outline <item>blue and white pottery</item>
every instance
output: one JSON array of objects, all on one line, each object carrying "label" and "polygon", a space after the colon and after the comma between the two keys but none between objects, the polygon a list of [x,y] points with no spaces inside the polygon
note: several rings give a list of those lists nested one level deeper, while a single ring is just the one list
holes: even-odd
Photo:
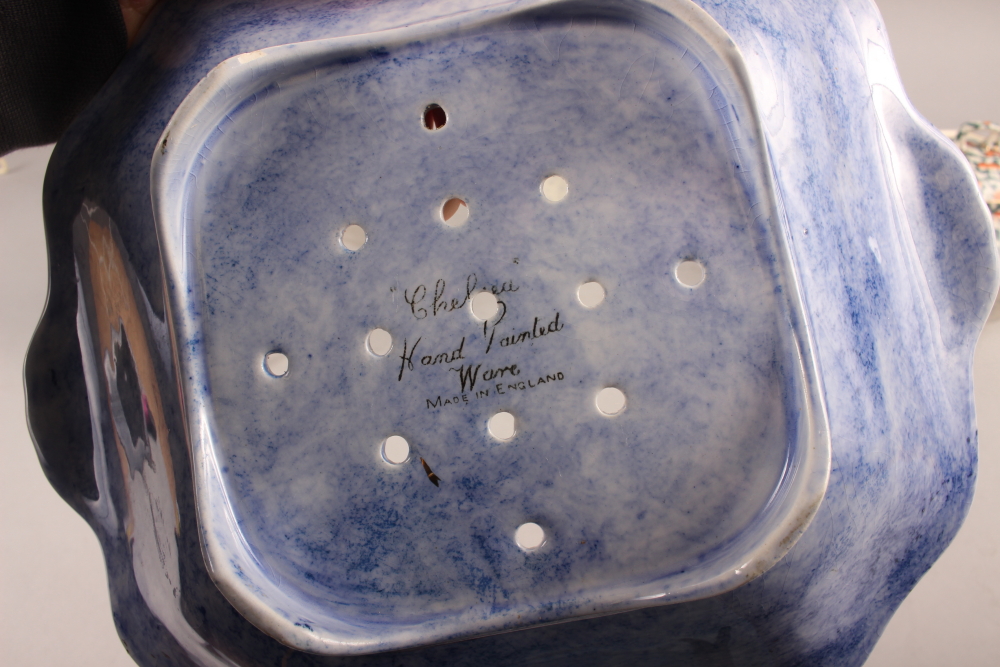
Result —
[{"label": "blue and white pottery", "polygon": [[30,424],[52,485],[89,521],[105,550],[116,625],[130,654],[142,665],[658,665],[862,665],[894,609],[954,536],[971,501],[977,456],[970,373],[973,347],[997,290],[997,263],[986,209],[962,154],[915,113],[902,91],[877,10],[868,0],[586,1],[180,2],[161,7],[137,46],[56,148],[46,179],[45,202],[51,273],[50,298],[26,362]]}]

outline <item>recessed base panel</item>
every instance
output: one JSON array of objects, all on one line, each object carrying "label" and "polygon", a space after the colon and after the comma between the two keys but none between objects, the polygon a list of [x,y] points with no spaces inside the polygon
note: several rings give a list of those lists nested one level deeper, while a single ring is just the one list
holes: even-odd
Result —
[{"label": "recessed base panel", "polygon": [[769,169],[738,56],[718,26],[687,3],[562,4],[515,12],[493,11],[359,39],[304,43],[238,56],[217,68],[177,111],[154,163],[154,188],[188,411],[206,553],[217,582],[236,607],[263,629],[290,645],[327,654],[377,651],[719,593],[761,573],[787,551],[818,506],[829,471],[829,447],[798,296],[768,179]]}]

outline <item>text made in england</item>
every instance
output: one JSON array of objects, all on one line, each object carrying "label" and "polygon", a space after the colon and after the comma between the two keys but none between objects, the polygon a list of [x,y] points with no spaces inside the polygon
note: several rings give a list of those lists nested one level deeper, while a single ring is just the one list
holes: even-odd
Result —
[{"label": "text made in england", "polygon": [[[493,396],[502,396],[512,393],[536,388],[550,383],[564,381],[565,375],[561,372],[543,374],[536,378],[495,383],[488,387],[482,387],[471,395],[474,400],[484,399]],[[437,397],[425,399],[427,409],[434,409],[454,405],[465,405],[470,403],[470,393],[465,391],[463,386],[462,393],[451,396],[438,395]],[[478,366],[473,369],[478,374]],[[480,379],[485,379],[485,372]],[[514,368],[520,373],[520,369],[516,369],[516,364]],[[468,391],[472,391],[471,384]],[[470,368],[467,372],[474,371]]]}]

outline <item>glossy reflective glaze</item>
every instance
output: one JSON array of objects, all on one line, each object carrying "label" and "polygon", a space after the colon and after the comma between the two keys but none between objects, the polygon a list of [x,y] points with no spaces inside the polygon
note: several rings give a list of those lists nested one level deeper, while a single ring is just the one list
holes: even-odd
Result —
[{"label": "glossy reflective glaze", "polygon": [[[688,3],[398,4],[356,7],[171,5],[54,155],[46,191],[53,289],[27,368],[33,430],[55,486],[92,522],[106,550],[122,635],[141,664],[162,653],[189,664],[608,664],[692,664],[701,659],[747,664],[860,664],[897,604],[953,536],[971,496],[976,452],[969,374],[972,347],[996,289],[996,266],[985,211],[961,155],[914,114],[900,89],[874,8],[866,3],[733,3],[701,9]],[[464,303],[486,287],[504,308],[483,325]],[[505,441],[489,435],[488,419],[500,409],[514,414],[515,434]],[[622,390],[625,408],[608,417],[594,401],[602,386]],[[470,215],[460,226],[446,225],[439,206],[450,197],[461,197]],[[411,447],[404,463],[387,463],[380,442],[396,433]],[[526,552],[514,537],[523,522],[541,525],[544,543]],[[393,335],[393,351],[376,357],[365,337],[377,326]],[[587,309],[576,294],[587,280],[604,286],[605,300]],[[677,266],[693,258],[703,266],[703,282],[688,288]],[[472,367],[491,374],[492,396],[470,386]],[[350,223],[366,230],[355,252],[339,236]],[[264,355],[287,354],[287,374],[266,371]],[[540,186],[553,173],[569,183],[563,199]],[[422,118],[431,102],[448,112],[443,128]],[[502,630],[515,632],[426,647],[427,643]]]}]

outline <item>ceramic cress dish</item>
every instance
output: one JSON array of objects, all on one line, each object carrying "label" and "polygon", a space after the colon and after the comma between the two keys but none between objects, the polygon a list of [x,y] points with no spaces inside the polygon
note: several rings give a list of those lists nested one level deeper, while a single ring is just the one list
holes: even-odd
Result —
[{"label": "ceramic cress dish", "polygon": [[[714,594],[759,575],[790,548],[821,500],[829,473],[829,443],[798,292],[779,223],[767,159],[745,77],[722,31],[698,10],[681,4],[681,17],[640,3],[597,7],[569,3],[539,10],[484,10],[382,33],[280,46],[229,59],[213,70],[174,113],[152,162],[152,195],[170,295],[205,551],[220,589],[258,627],[300,649],[334,653],[367,652]],[[544,542],[520,548],[514,534],[526,522],[541,526]],[[394,460],[382,450],[392,436],[406,439],[410,452]],[[444,205],[457,197],[465,221],[444,218]],[[619,74],[645,55],[645,70],[619,81]],[[494,433],[497,415],[514,422],[514,432]],[[268,353],[287,357],[287,369],[269,369]],[[626,402],[602,410],[602,390]],[[623,126],[643,141],[622,140]]]},{"label": "ceramic cress dish", "polygon": [[971,495],[976,451],[970,376],[972,347],[997,285],[987,214],[960,153],[916,116],[900,90],[876,13],[869,3],[803,2],[793,10],[762,2],[701,5],[683,0],[617,2],[287,4],[174,3],[162,8],[141,43],[55,151],[45,186],[53,290],[26,367],[32,429],[52,484],[91,522],[106,552],[119,632],[139,664],[247,665],[506,664],[861,664],[897,604],[957,531]]}]

